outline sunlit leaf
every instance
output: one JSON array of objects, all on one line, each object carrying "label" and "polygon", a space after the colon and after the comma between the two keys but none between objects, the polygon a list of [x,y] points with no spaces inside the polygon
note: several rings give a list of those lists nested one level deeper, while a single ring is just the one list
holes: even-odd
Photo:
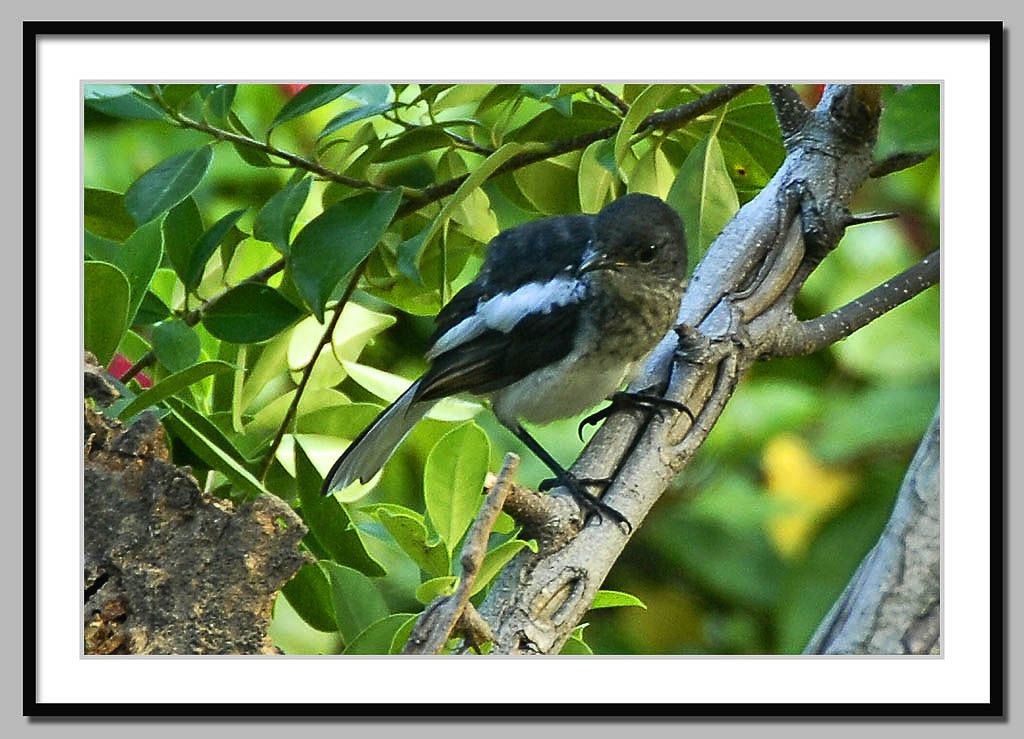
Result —
[{"label": "sunlit leaf", "polygon": [[444,542],[450,555],[471,523],[482,501],[482,491],[490,454],[489,442],[485,433],[473,423],[466,423],[453,429],[441,438],[428,455],[424,472],[424,494],[427,510],[431,521]]},{"label": "sunlit leaf", "polygon": [[105,366],[109,363],[128,327],[127,323],[130,297],[130,290],[128,279],[116,266],[102,262],[87,261],[84,266],[84,322],[84,347],[95,355],[100,365]]}]

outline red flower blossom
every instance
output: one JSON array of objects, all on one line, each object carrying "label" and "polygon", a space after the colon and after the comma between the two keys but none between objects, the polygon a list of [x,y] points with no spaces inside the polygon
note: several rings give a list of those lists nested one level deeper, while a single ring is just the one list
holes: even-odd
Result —
[{"label": "red flower blossom", "polygon": [[278,87],[284,92],[287,97],[292,97],[305,88],[308,87],[308,84],[279,84]]},{"label": "red flower blossom", "polygon": [[[123,354],[117,353],[111,361],[108,370],[110,374],[119,379],[129,370],[132,364]],[[139,372],[135,377],[141,387],[148,388],[152,386],[152,381],[146,374]]]}]

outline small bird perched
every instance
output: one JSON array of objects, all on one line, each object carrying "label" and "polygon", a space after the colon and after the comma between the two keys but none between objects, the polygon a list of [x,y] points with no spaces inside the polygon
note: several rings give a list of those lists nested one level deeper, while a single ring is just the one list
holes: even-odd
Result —
[{"label": "small bird perched", "polygon": [[596,215],[580,214],[544,218],[501,232],[489,243],[485,260],[477,278],[458,292],[439,313],[427,357],[432,366],[358,436],[336,462],[324,482],[323,495],[358,481],[367,482],[380,470],[403,439],[440,398],[463,392],[489,396],[496,417],[542,459],[587,513],[606,514],[629,527],[627,519],[585,489],[603,481],[579,480],[557,463],[521,425],[522,421],[541,424],[578,414],[612,396],[620,400],[629,397],[647,408],[664,406],[686,411],[681,405],[654,396],[618,393],[673,325],[685,286],[687,253],[683,224],[676,212],[657,197],[631,193],[610,203]]}]

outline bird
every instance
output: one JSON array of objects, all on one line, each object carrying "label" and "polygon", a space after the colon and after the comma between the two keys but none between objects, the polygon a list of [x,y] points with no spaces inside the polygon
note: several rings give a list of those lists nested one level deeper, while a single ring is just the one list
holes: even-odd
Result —
[{"label": "bird", "polygon": [[[686,282],[688,259],[683,220],[673,208],[657,197],[633,192],[613,200],[597,213],[550,216],[503,230],[489,242],[480,272],[439,311],[426,355],[430,368],[350,443],[325,478],[321,493],[327,495],[358,481],[367,482],[382,468],[405,437],[439,399],[465,392],[486,397],[496,418],[548,466],[556,477],[541,486],[542,491],[557,484],[566,488],[587,516],[609,517],[631,529],[627,518],[586,489],[608,481],[578,479],[564,468],[523,428],[523,422],[541,425],[557,419],[576,416],[610,398],[616,406],[629,400],[645,408],[673,408],[690,413],[682,405],[649,393],[627,393],[621,390],[675,323]],[[608,415],[599,411],[586,421]]]}]

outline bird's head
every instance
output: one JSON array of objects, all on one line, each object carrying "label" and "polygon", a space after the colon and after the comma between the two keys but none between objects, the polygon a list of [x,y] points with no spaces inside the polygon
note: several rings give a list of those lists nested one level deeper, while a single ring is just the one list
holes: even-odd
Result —
[{"label": "bird's head", "polygon": [[685,280],[687,268],[687,250],[683,222],[675,210],[658,198],[649,195],[634,193],[619,198],[608,205],[597,215],[596,239],[585,250],[578,274],[602,271],[617,274],[615,281],[655,281],[664,285],[682,284]]}]

